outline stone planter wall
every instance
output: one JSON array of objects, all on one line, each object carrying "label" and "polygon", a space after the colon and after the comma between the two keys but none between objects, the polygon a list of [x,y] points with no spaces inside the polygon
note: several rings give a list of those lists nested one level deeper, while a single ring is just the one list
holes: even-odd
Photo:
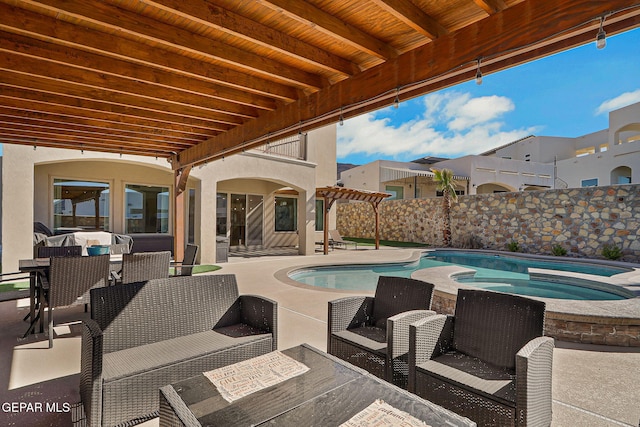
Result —
[{"label": "stone planter wall", "polygon": [[[559,245],[567,250],[567,256],[595,258],[603,258],[602,249],[605,244],[619,246],[623,251],[623,261],[640,263],[640,185],[617,185],[619,186],[525,192],[502,193],[462,196],[453,204],[451,209],[452,247],[506,250],[509,243],[513,240],[518,242],[522,252],[538,254],[551,254],[554,245]],[[442,198],[385,201],[380,206],[380,237],[385,240],[421,242],[437,247],[442,245]],[[375,233],[375,219],[372,207],[367,203],[358,202],[337,204],[337,228],[343,236],[373,238]]]}]

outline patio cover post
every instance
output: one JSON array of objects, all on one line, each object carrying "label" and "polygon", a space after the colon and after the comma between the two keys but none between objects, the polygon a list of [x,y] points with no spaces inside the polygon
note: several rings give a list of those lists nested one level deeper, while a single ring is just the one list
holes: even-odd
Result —
[{"label": "patio cover post", "polygon": [[329,212],[332,206],[336,199],[330,199],[326,196],[323,197],[324,202],[323,221],[324,226],[323,229],[323,251],[326,256],[328,253],[328,238],[329,240],[328,231],[328,222]]},{"label": "patio cover post", "polygon": [[184,257],[184,252],[185,234],[184,207],[185,199],[184,194],[191,168],[190,166],[174,171],[175,194],[173,199],[174,225],[174,260],[182,260]]},{"label": "patio cover post", "polygon": [[379,225],[379,205],[380,201],[376,202],[371,202],[373,208],[375,213],[375,249],[379,249],[380,244]]}]

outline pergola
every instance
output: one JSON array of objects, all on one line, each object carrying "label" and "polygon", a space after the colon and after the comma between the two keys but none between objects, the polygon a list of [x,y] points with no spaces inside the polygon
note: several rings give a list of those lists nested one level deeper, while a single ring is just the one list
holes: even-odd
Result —
[{"label": "pergola", "polygon": [[316,197],[324,200],[323,221],[324,226],[323,249],[324,255],[328,254],[328,244],[329,240],[328,231],[328,214],[334,202],[338,200],[353,201],[362,201],[371,203],[375,214],[375,248],[379,250],[379,205],[385,199],[392,195],[387,193],[352,189],[342,187],[331,186],[316,189]]},{"label": "pergola", "polygon": [[608,36],[640,26],[640,3],[627,0],[457,0],[445,1],[417,0],[186,0],[0,0],[0,142],[161,157],[170,161],[175,175],[174,227],[178,256],[184,232],[181,217],[182,191],[192,167],[298,133],[304,132],[465,81],[481,73],[485,75],[593,41],[601,28]]}]

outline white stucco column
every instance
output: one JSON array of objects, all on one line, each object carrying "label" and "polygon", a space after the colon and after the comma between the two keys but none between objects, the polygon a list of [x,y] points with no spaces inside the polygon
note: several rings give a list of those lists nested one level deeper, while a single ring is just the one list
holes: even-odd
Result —
[{"label": "white stucco column", "polygon": [[3,158],[12,158],[11,162],[3,162],[2,167],[2,271],[6,273],[18,271],[18,260],[33,258],[34,186],[34,150],[30,147],[8,144],[3,145]]},{"label": "white stucco column", "polygon": [[299,254],[304,255],[309,255],[314,253],[315,249],[315,187],[312,191],[308,190],[299,192],[298,203],[298,230]]},{"label": "white stucco column", "polygon": [[200,191],[200,198],[199,202],[200,208],[200,225],[199,229],[200,233],[200,250],[199,252],[201,264],[216,264],[216,234],[217,184],[214,179],[201,182]]}]

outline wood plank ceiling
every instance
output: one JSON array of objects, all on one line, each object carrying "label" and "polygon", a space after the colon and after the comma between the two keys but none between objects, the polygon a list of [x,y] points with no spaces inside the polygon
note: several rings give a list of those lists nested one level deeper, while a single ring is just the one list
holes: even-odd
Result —
[{"label": "wood plank ceiling", "polygon": [[473,78],[479,61],[484,75],[594,40],[602,18],[608,36],[640,26],[640,3],[623,0],[592,1],[580,0],[535,1],[531,0],[177,0],[0,0],[0,142],[166,157],[177,170],[238,152],[279,138],[325,125]]}]

